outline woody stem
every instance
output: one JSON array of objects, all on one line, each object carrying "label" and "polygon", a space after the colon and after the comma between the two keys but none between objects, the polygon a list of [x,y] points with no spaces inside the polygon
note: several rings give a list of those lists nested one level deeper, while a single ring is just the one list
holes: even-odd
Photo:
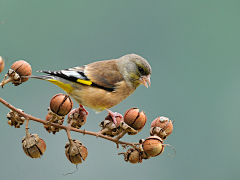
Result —
[{"label": "woody stem", "polygon": [[[68,126],[61,125],[54,123],[50,123],[50,125],[56,127],[70,131],[74,131],[80,133],[94,136],[102,138],[119,144],[129,145],[131,146],[135,145],[139,145],[139,143],[131,143],[127,142],[119,141],[117,139],[99,134],[98,132],[94,132],[83,130],[82,130]],[[16,112],[24,117],[29,120],[35,121],[36,122],[41,123],[45,125],[47,124],[47,121],[41,119],[25,113],[19,110],[15,107],[11,105],[11,104],[4,100],[0,97],[0,102],[7,107],[13,111]]]}]

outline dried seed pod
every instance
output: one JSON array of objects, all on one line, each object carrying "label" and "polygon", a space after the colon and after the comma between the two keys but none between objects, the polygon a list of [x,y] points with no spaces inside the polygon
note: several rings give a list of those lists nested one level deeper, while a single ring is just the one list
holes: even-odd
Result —
[{"label": "dried seed pod", "polygon": [[[19,60],[19,61],[14,62],[11,67],[11,69],[15,71],[15,72],[19,74],[20,78],[22,76],[30,76],[32,72],[32,69],[30,64],[23,60]],[[21,82],[24,82],[28,80],[30,78],[23,78],[22,77]]]},{"label": "dried seed pod", "polygon": [[105,119],[105,120],[101,122],[99,126],[103,128],[102,129],[99,133],[104,134],[102,135],[106,135],[112,137],[113,137],[119,134],[120,133],[120,129],[118,127],[117,129],[116,123],[115,125],[112,121],[108,120]]},{"label": "dried seed pod", "polygon": [[154,122],[151,123],[151,127],[158,127],[162,128],[165,132],[166,133],[166,137],[170,135],[172,133],[173,129],[173,124],[171,120],[169,120],[169,118],[162,116],[159,117],[152,121]]},{"label": "dried seed pod", "polygon": [[43,140],[36,134],[30,134],[28,133],[26,137],[23,137],[22,142],[23,149],[25,154],[30,157],[33,158],[38,158],[42,155],[43,155],[46,149],[46,145],[44,141],[45,140]]},{"label": "dried seed pod", "polygon": [[[8,121],[7,123],[12,126],[15,126],[15,128],[20,128],[20,127],[24,122],[26,119],[18,113],[11,110],[10,111],[7,115]],[[19,110],[23,112],[24,112],[23,110],[19,109],[17,110]]]},{"label": "dried seed pod", "polygon": [[167,135],[165,131],[163,131],[165,130],[159,127],[152,127],[150,130],[150,135],[152,136],[156,135],[154,136],[158,136],[163,140],[165,140],[167,137]]},{"label": "dried seed pod", "polygon": [[131,148],[127,150],[128,151],[124,153],[124,159],[127,163],[129,160],[129,162],[134,164],[137,163],[142,162],[141,160],[140,153],[139,151],[133,148]]},{"label": "dried seed pod", "polygon": [[1,55],[0,57],[0,74],[2,72],[5,66],[5,65],[4,58],[3,60]]},{"label": "dried seed pod", "polygon": [[139,109],[135,108],[130,108],[132,109],[127,110],[124,115],[124,122],[125,122],[130,126],[136,130],[141,131],[145,124],[146,124],[147,118],[144,112],[142,110],[139,114]]},{"label": "dried seed pod", "polygon": [[11,82],[16,86],[20,85],[22,83],[21,78],[19,74],[14,71],[16,70],[10,69],[9,69],[7,73],[8,74],[6,74],[4,79],[8,76],[9,77],[5,82],[3,79],[3,85],[9,82]]},{"label": "dried seed pod", "polygon": [[70,142],[66,143],[65,148],[65,153],[68,159],[71,163],[76,164],[82,163],[82,159],[84,162],[87,157],[88,153],[88,152],[86,147],[79,141],[74,139],[70,139]]},{"label": "dried seed pod", "polygon": [[163,141],[157,136],[151,136],[149,137],[142,142],[142,146],[144,151],[147,155],[147,156],[152,157],[160,155],[164,150]]},{"label": "dried seed pod", "polygon": [[73,104],[72,100],[71,99],[68,95],[63,94],[59,93],[61,94],[55,94],[57,95],[53,96],[50,102],[50,109],[55,113],[60,116],[64,116],[69,113],[72,108]]},{"label": "dried seed pod", "polygon": [[136,130],[127,124],[126,122],[122,121],[120,125],[121,130],[120,128],[120,130],[124,132],[123,133],[125,132],[129,134],[127,135],[133,135],[137,134],[140,130]]},{"label": "dried seed pod", "polygon": [[[48,122],[56,123],[57,124],[62,125],[64,121],[64,116],[54,116],[54,115],[50,113],[48,114],[47,115],[45,120]],[[61,130],[60,128],[53,126],[52,126],[49,124],[45,124],[44,127],[50,134],[52,132],[54,135],[57,131],[58,133],[60,129]]]},{"label": "dried seed pod", "polygon": [[[26,61],[20,60],[21,61],[16,61],[16,62],[12,64],[11,69],[10,68],[4,78],[0,84],[2,87],[6,84],[10,82],[12,82],[15,86],[19,85],[23,82],[27,81],[29,79],[25,77],[21,78],[23,76],[27,76],[31,75],[32,70],[31,67]],[[8,78],[8,79],[5,78],[9,77]]]},{"label": "dried seed pod", "polygon": [[149,159],[151,157],[147,155],[145,151],[142,151],[140,155],[141,157],[141,159]]},{"label": "dried seed pod", "polygon": [[71,121],[71,126],[78,129],[86,123],[86,121],[88,114],[85,109],[80,106],[79,108],[76,108],[72,110],[68,113],[68,118],[67,122],[70,123]]}]

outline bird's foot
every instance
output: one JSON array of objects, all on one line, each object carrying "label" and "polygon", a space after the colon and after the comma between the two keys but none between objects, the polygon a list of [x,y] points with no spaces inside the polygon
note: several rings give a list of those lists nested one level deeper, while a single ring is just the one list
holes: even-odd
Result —
[{"label": "bird's foot", "polygon": [[107,109],[106,109],[111,117],[112,117],[114,124],[117,124],[117,122],[116,118],[119,117],[122,119],[123,117],[120,113],[116,112],[112,112],[111,110]]},{"label": "bird's foot", "polygon": [[86,116],[87,115],[89,114],[87,110],[85,109],[83,105],[79,104],[80,107],[78,108],[80,109],[85,112],[86,112]]}]

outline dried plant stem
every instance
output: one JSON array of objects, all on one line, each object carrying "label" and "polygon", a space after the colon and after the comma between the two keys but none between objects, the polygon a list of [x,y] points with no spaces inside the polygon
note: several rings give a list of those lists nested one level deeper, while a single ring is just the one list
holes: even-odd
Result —
[{"label": "dried plant stem", "polygon": [[[72,127],[68,125],[68,126],[61,125],[54,123],[50,123],[50,125],[56,127],[66,130],[67,132],[72,131],[74,131],[80,133],[94,136],[102,138],[113,142],[117,144],[117,145],[120,144],[126,145],[133,146],[139,145],[139,143],[132,143],[120,141],[119,140],[118,138],[114,138],[102,135],[97,132],[93,132],[84,130],[77,129]],[[0,102],[7,107],[12,110],[18,113],[24,117],[29,120],[32,120],[46,125],[48,122],[44,120],[40,119],[30,115],[23,112],[22,112],[0,97]]]},{"label": "dried plant stem", "polygon": [[28,126],[29,120],[26,120],[25,130],[26,134],[26,138],[30,138],[30,135],[28,129],[29,129]]},{"label": "dried plant stem", "polygon": [[68,138],[69,142],[71,143],[72,138],[71,137],[69,130],[66,130],[66,131]]},{"label": "dried plant stem", "polygon": [[123,130],[117,137],[115,137],[116,142],[117,141],[123,137],[127,132],[127,130]]},{"label": "dried plant stem", "polygon": [[[4,85],[12,81],[13,79],[12,77],[8,77],[8,79],[6,79],[7,75],[5,75],[4,79],[2,80],[2,82],[0,83],[0,86],[2,86],[2,89]],[[6,79],[6,80],[5,79]]]}]

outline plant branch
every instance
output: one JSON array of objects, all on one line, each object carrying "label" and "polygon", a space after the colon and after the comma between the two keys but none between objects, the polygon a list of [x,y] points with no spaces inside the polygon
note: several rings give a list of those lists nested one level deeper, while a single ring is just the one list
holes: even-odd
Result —
[{"label": "plant branch", "polygon": [[102,138],[116,143],[117,144],[128,145],[133,147],[137,145],[139,145],[139,143],[132,143],[120,141],[118,141],[118,139],[102,135],[97,132],[93,132],[84,130],[79,130],[81,129],[74,128],[70,126],[58,125],[60,124],[52,123],[48,124],[48,122],[39,118],[37,118],[31,115],[27,114],[24,112],[22,112],[0,97],[0,102],[7,107],[13,111],[14,111],[18,113],[24,117],[28,120],[32,120],[37,122],[39,123],[46,124],[63,129],[67,131],[74,131],[80,133],[94,136]]}]

